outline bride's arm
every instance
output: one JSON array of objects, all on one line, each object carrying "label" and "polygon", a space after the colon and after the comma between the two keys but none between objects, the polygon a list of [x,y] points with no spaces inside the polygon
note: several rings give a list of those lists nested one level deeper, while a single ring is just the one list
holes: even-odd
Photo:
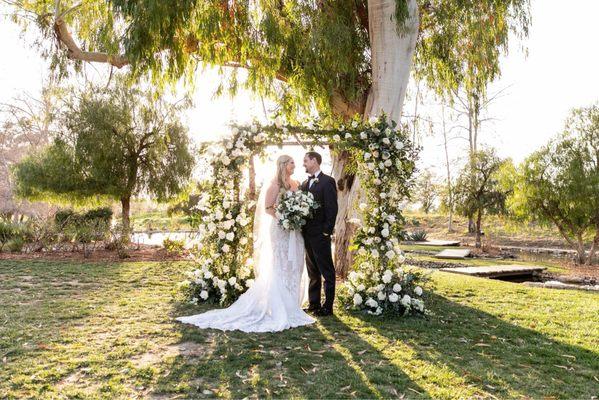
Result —
[{"label": "bride's arm", "polygon": [[279,189],[277,184],[273,183],[268,189],[265,196],[265,203],[264,205],[266,213],[276,218],[275,211],[275,205],[278,193],[279,193]]}]

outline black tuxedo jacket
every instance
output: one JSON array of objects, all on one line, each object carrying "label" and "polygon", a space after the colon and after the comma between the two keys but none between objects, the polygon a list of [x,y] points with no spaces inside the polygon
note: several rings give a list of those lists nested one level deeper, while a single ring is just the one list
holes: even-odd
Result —
[{"label": "black tuxedo jacket", "polygon": [[312,218],[308,220],[302,231],[305,235],[321,235],[324,233],[331,235],[334,229],[338,210],[337,199],[337,188],[335,179],[321,172],[317,177],[317,181],[312,183],[312,187],[308,188],[308,180],[304,181],[301,186],[302,190],[312,193],[316,202],[321,206],[314,211]]}]

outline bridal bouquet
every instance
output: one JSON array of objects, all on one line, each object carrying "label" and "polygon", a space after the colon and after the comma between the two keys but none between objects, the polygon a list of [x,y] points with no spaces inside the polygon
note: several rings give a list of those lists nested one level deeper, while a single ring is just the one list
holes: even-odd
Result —
[{"label": "bridal bouquet", "polygon": [[295,191],[286,191],[281,193],[278,204],[276,208],[276,214],[280,225],[287,230],[299,230],[306,224],[306,220],[312,216],[313,210],[317,209],[319,205],[314,199],[312,193],[299,190]]}]

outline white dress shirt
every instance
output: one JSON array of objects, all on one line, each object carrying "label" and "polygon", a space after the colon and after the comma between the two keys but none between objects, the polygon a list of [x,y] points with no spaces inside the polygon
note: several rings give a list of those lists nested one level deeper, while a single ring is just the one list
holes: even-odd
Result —
[{"label": "white dress shirt", "polygon": [[317,179],[321,172],[320,168],[319,170],[317,170],[314,174],[315,179],[314,179],[311,180],[308,187],[310,189],[312,185],[313,185],[315,180],[316,179]]}]

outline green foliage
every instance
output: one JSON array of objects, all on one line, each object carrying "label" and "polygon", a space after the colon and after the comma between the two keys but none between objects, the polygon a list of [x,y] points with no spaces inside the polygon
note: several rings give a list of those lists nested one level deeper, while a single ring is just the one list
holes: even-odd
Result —
[{"label": "green foliage", "polygon": [[433,211],[436,199],[439,197],[439,185],[436,181],[436,177],[434,173],[427,169],[420,174],[415,183],[415,195],[413,199],[420,202],[422,210],[426,213]]},{"label": "green foliage", "polygon": [[157,97],[154,91],[128,86],[119,76],[109,88],[90,85],[68,100],[68,108],[60,115],[65,129],[51,146],[26,158],[15,166],[14,171],[17,183],[17,192],[20,196],[30,198],[96,199],[100,197],[123,200],[142,192],[152,195],[160,201],[172,198],[184,189],[190,176],[194,162],[186,129],[178,119],[183,104],[171,104]]},{"label": "green foliage", "polygon": [[555,224],[567,241],[578,250],[580,263],[586,259],[583,242],[591,240],[599,243],[599,106],[594,105],[589,107],[573,110],[567,122],[563,133],[527,158],[519,168],[515,184],[516,189],[509,199],[509,206],[513,213],[521,219],[534,220],[549,224]]},{"label": "green foliage", "polygon": [[506,197],[510,193],[500,186],[499,181],[499,172],[504,162],[496,156],[494,150],[483,150],[475,152],[459,174],[454,190],[454,197],[457,211],[464,216],[469,217],[476,217],[476,244],[479,248],[481,244],[480,238],[482,218],[484,214],[497,214],[505,212],[505,205]]},{"label": "green foliage", "polygon": [[85,212],[80,213],[76,212],[71,209],[63,209],[56,212],[54,216],[54,220],[57,232],[62,237],[62,241],[81,243],[90,243],[96,241],[102,241],[107,238],[110,230],[112,218],[112,210],[106,206],[101,208],[91,209]]},{"label": "green foliage", "polygon": [[167,238],[163,240],[163,246],[167,253],[169,254],[173,254],[177,255],[182,254],[185,248],[185,242],[183,239],[179,239],[181,240]]},{"label": "green foliage", "polygon": [[[155,0],[114,0],[106,2],[84,3],[64,15],[65,24],[76,29],[76,37],[90,50],[104,51],[114,56],[123,50],[137,78],[149,73],[158,86],[176,82],[183,77],[186,82],[194,82],[198,68],[206,65],[248,68],[248,81],[239,81],[236,70],[221,68],[222,85],[219,91],[236,91],[241,85],[258,94],[273,98],[281,103],[281,112],[293,117],[300,111],[311,111],[314,106],[322,116],[331,112],[331,98],[336,95],[346,102],[363,103],[371,83],[370,37],[367,0],[351,1],[335,0],[326,2],[286,1],[233,2],[184,0],[175,3]],[[440,92],[448,92],[462,84],[469,87],[490,81],[499,74],[499,56],[507,47],[509,32],[525,37],[530,23],[529,0],[444,0],[432,2],[419,2],[421,30],[418,40],[415,66],[419,76]],[[52,25],[55,1],[45,0],[34,2],[19,2],[18,6],[38,16],[35,20],[45,36],[54,40],[55,34]],[[71,64],[79,69],[80,63],[67,63],[66,52],[58,54],[47,46],[43,48],[44,54],[52,59],[52,66],[63,75]],[[400,33],[408,14],[407,0],[396,0],[395,18]],[[27,20],[18,17],[24,12],[15,6],[14,18],[26,28]],[[70,9],[74,2],[61,1],[62,10]]]},{"label": "green foliage", "polygon": [[14,251],[12,249],[15,245],[15,243],[23,243],[25,235],[24,229],[22,225],[9,222],[0,221],[0,251],[3,251],[4,246],[8,244],[10,251]]},{"label": "green foliage", "polygon": [[412,232],[410,235],[410,239],[413,241],[426,241],[427,237],[427,232],[424,230],[419,230]]}]

